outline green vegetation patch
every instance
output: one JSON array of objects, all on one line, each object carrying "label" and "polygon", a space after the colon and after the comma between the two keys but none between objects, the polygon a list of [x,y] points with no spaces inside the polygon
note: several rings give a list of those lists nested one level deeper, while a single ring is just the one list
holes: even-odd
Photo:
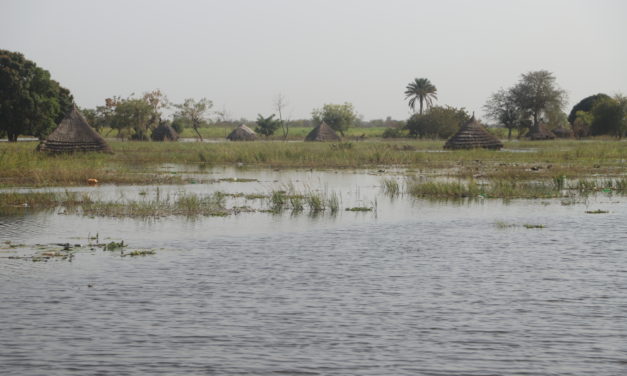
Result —
[{"label": "green vegetation patch", "polygon": [[371,207],[352,207],[350,208],[346,208],[345,211],[360,212],[368,212],[373,211],[373,208]]}]

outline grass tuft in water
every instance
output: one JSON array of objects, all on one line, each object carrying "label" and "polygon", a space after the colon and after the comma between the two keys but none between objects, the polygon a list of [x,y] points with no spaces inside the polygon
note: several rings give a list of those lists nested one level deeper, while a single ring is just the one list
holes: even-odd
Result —
[{"label": "grass tuft in water", "polygon": [[310,212],[319,212],[324,211],[326,207],[325,202],[326,201],[322,195],[317,193],[309,193],[305,198],[306,201]]},{"label": "grass tuft in water", "polygon": [[546,227],[545,225],[539,224],[523,224],[523,227],[527,229],[542,229]]},{"label": "grass tuft in water", "polygon": [[112,251],[121,250],[127,246],[128,245],[125,245],[123,240],[119,242],[117,242],[113,241],[105,244],[104,245],[103,249],[106,251]]},{"label": "grass tuft in water", "polygon": [[390,196],[393,197],[398,196],[400,193],[400,186],[397,179],[393,178],[386,178],[382,180],[383,189],[385,194]]},{"label": "grass tuft in water", "polygon": [[337,193],[333,192],[331,192],[328,196],[326,202],[327,200],[327,205],[330,210],[331,215],[332,214],[336,214],[339,210],[340,204],[340,199]]},{"label": "grass tuft in water", "polygon": [[134,251],[127,253],[126,253],[122,256],[128,256],[132,257],[143,256],[152,255],[156,254],[156,251],[152,250],[134,250]]},{"label": "grass tuft in water", "polygon": [[371,207],[354,207],[350,208],[346,208],[345,211],[360,212],[366,212],[373,211],[373,208]]},{"label": "grass tuft in water", "polygon": [[609,211],[597,209],[598,210],[587,211],[584,213],[589,214],[605,214],[609,213]]}]

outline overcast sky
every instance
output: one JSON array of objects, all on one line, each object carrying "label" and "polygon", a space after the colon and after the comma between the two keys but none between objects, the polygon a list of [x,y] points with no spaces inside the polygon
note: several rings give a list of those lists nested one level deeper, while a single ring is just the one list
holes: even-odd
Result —
[{"label": "overcast sky", "polygon": [[491,93],[515,84],[522,73],[543,69],[553,72],[559,85],[569,93],[569,108],[584,97],[598,92],[627,94],[627,1],[617,0],[573,1],[534,1],[476,0],[470,1],[332,0],[328,1],[268,0],[178,1],[132,0],[89,1],[85,0],[0,0],[0,48],[20,52],[51,73],[53,78],[71,90],[79,107],[93,107],[103,104],[106,96],[138,94],[159,88],[174,102],[190,97],[213,100],[215,110],[226,110],[233,119],[255,119],[258,113],[268,115],[273,112],[274,98],[281,92],[289,102],[287,111],[291,118],[309,118],[312,110],[326,103],[351,102],[366,120],[390,116],[404,120],[410,115],[404,95],[405,86],[415,78],[426,77],[438,87],[438,104],[465,108],[478,113]]}]

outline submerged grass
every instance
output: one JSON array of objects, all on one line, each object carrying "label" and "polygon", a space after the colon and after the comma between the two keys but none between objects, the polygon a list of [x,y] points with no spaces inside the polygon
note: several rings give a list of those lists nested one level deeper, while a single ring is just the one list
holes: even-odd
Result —
[{"label": "submerged grass", "polygon": [[503,229],[521,227],[528,229],[541,229],[546,228],[546,226],[541,224],[524,224],[520,225],[508,223],[500,221],[498,221],[494,223],[495,227],[499,229]]},{"label": "submerged grass", "polygon": [[286,210],[290,210],[294,213],[301,213],[306,207],[310,213],[318,213],[323,212],[328,209],[331,214],[336,214],[340,209],[341,200],[339,195],[335,192],[325,193],[310,191],[303,193],[290,189],[289,191],[281,190],[276,190],[271,193],[268,200],[269,209],[265,210],[275,213],[280,213]]},{"label": "submerged grass", "polygon": [[385,178],[382,180],[382,184],[384,193],[392,197],[398,196],[400,193],[400,187],[399,183],[397,179],[392,177],[390,178]]},{"label": "submerged grass", "polygon": [[62,209],[62,214],[80,214],[88,216],[125,217],[143,218],[152,217],[160,217],[172,215],[191,216],[224,216],[231,213],[226,209],[224,195],[218,192],[210,195],[200,195],[189,193],[181,193],[175,198],[168,196],[161,198],[158,194],[156,199],[107,201],[93,200],[88,193],[66,192],[0,193],[0,214],[7,215],[20,214],[27,210]]},{"label": "submerged grass", "polygon": [[601,191],[607,193],[625,193],[625,179],[575,180],[569,185],[560,179],[556,181],[541,180],[531,181],[522,181],[515,179],[504,179],[492,180],[488,179],[480,183],[473,179],[450,182],[434,181],[422,181],[415,178],[411,178],[406,181],[406,192],[414,197],[431,198],[501,198],[505,199],[522,198],[532,199],[537,198],[559,198],[570,197],[574,194],[584,195]]},{"label": "submerged grass", "polygon": [[[133,201],[119,201],[115,202],[99,201],[88,202],[81,205],[80,209],[83,215],[94,216],[121,217],[146,218],[153,217],[163,217],[173,215],[192,217],[197,216],[225,216],[231,213],[224,205],[225,201],[224,196],[220,192],[209,195],[201,195],[190,193],[183,193],[174,198],[168,196],[151,200]],[[75,210],[74,213],[78,212],[79,210]]]}]

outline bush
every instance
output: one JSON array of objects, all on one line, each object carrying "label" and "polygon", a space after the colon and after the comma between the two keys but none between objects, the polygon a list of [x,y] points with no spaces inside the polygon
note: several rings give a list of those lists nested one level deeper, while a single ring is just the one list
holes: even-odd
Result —
[{"label": "bush", "polygon": [[386,128],[383,133],[382,136],[384,138],[400,138],[404,137],[402,130],[400,128],[396,128],[390,127],[392,128]]}]

